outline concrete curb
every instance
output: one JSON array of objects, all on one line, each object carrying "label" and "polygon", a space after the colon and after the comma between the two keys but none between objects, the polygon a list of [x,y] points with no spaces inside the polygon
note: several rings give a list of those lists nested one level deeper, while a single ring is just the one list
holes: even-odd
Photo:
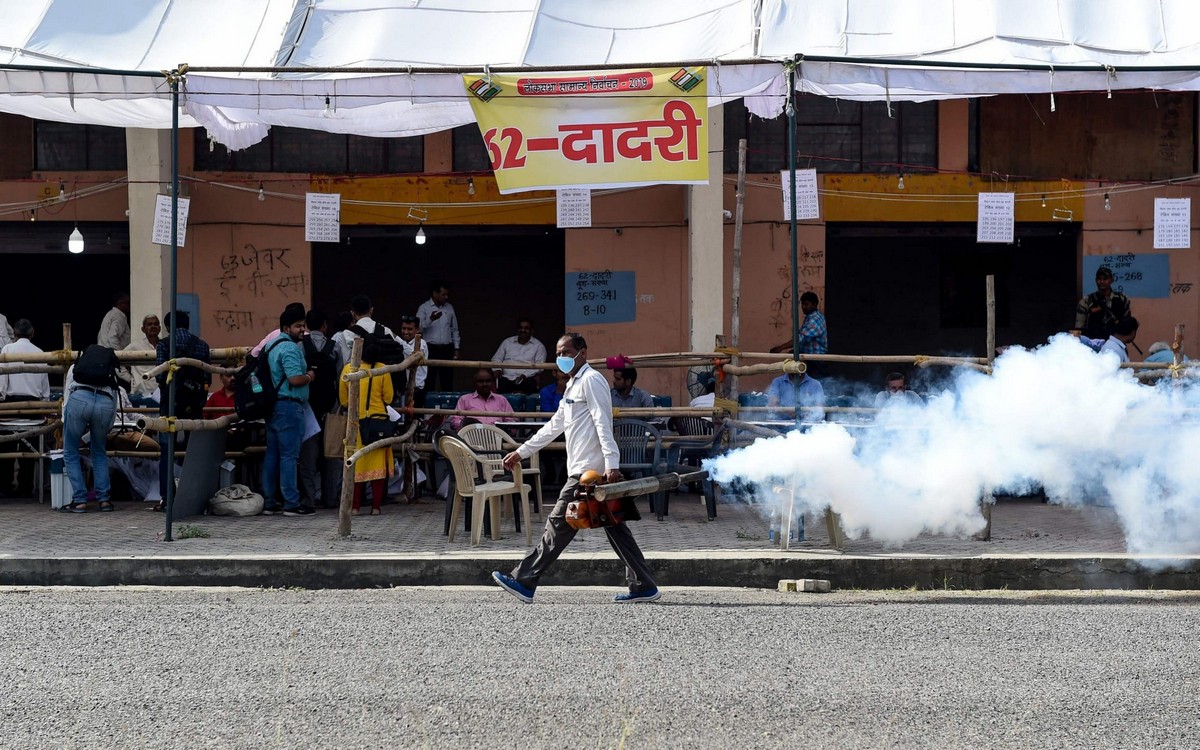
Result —
[{"label": "concrete curb", "polygon": [[[857,557],[721,556],[654,557],[650,562],[661,586],[684,586],[775,588],[780,579],[818,578],[830,580],[834,589],[992,589],[1035,590],[1076,589],[1137,589],[1200,590],[1200,558],[1149,559],[1093,556],[940,558],[934,557]],[[442,556],[364,558],[204,557],[12,558],[0,560],[0,586],[114,586],[118,585],[282,587],[349,589],[417,585],[491,585],[490,571],[512,569],[515,557],[455,558]],[[622,586],[625,568],[616,558],[562,557],[542,584]]]}]

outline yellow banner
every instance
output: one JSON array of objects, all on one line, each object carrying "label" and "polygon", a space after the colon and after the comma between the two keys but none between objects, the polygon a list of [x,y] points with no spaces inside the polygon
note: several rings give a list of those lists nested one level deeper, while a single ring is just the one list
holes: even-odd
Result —
[{"label": "yellow banner", "polygon": [[707,71],[702,67],[653,68],[595,72],[497,74],[464,76],[464,81],[501,193],[565,187],[618,187],[657,184],[706,184],[708,180]]}]

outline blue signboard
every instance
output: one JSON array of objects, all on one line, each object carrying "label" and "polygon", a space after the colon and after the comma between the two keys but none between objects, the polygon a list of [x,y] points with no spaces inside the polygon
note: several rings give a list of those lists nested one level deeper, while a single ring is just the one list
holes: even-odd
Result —
[{"label": "blue signboard", "polygon": [[565,317],[567,326],[631,322],[636,319],[635,304],[636,273],[632,271],[606,271],[567,272],[565,282]]},{"label": "blue signboard", "polygon": [[1105,255],[1089,255],[1083,257],[1083,290],[1088,291],[1092,290],[1097,268],[1103,265],[1108,266],[1113,272],[1113,290],[1121,292],[1131,298],[1167,298],[1170,292],[1170,270],[1168,254],[1162,253],[1132,254],[1134,253]]}]

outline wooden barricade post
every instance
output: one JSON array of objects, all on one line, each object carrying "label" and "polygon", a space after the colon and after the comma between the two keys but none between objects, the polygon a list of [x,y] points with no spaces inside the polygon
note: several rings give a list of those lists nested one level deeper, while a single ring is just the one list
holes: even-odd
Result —
[{"label": "wooden barricade post", "polygon": [[[359,396],[361,379],[349,379],[347,386],[347,416],[344,443],[344,459],[348,460],[353,454],[358,441],[360,416],[359,411]],[[342,488],[339,506],[338,533],[339,537],[347,537],[351,532],[351,511],[354,489],[354,465],[345,462],[343,466]],[[362,338],[355,337],[352,347],[350,372],[357,372],[362,362]]]}]

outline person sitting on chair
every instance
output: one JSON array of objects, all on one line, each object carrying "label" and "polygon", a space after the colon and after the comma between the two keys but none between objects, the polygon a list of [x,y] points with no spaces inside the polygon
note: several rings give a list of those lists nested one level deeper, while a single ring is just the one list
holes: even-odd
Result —
[{"label": "person sitting on chair", "polygon": [[[474,392],[462,395],[458,400],[455,409],[463,411],[514,412],[507,398],[494,392],[495,386],[495,377],[491,369],[481,368],[475,372],[474,381],[476,388]],[[493,424],[501,419],[499,416],[482,416],[475,417],[454,416],[447,421],[451,428],[458,430],[465,424],[476,422],[486,424]]]}]

